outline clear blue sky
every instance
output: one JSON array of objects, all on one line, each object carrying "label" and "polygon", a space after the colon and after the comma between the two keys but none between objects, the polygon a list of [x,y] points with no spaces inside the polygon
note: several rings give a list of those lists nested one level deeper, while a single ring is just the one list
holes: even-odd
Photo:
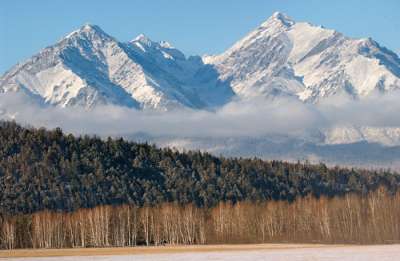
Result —
[{"label": "clear blue sky", "polygon": [[107,1],[97,0],[0,0],[0,74],[16,63],[25,59],[36,53],[41,49],[56,42],[63,36],[87,22],[98,25],[111,35],[122,41],[127,41],[142,33],[157,41],[162,40],[168,41],[188,55],[206,53],[211,54],[221,52],[238,40],[265,20],[275,11],[284,12],[297,21],[306,21],[335,29],[352,37],[371,37],[383,45],[395,51],[400,52],[400,0],[331,0],[327,1],[317,0],[213,0],[111,0]]}]

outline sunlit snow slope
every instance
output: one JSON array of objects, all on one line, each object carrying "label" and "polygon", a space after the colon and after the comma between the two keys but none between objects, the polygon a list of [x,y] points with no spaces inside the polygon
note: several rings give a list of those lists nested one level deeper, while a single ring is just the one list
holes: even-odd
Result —
[{"label": "sunlit snow slope", "polygon": [[315,102],[321,99],[339,94],[344,94],[356,99],[365,97],[374,92],[388,92],[400,88],[400,59],[395,53],[381,46],[371,39],[353,39],[345,36],[339,32],[303,22],[297,23],[287,16],[277,12],[265,22],[221,55],[203,57],[205,62],[216,66],[222,80],[229,80],[235,93],[243,97],[287,95],[296,96],[301,100]]}]

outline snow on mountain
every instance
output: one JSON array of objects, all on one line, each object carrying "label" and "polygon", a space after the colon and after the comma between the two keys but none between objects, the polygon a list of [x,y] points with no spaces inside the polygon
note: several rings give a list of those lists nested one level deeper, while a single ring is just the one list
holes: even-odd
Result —
[{"label": "snow on mountain", "polygon": [[359,127],[355,126],[336,126],[325,131],[324,136],[324,144],[346,144],[350,143],[366,141],[372,143],[379,143],[388,146],[400,146],[400,128],[396,127],[377,127],[363,126]]},{"label": "snow on mountain", "polygon": [[[381,46],[372,39],[352,39],[336,31],[304,22],[297,22],[284,14],[277,12],[257,28],[220,55],[199,57],[195,56],[187,57],[180,51],[167,42],[156,42],[141,34],[129,42],[120,42],[95,25],[86,25],[72,32],[55,44],[42,50],[31,58],[13,67],[0,78],[0,92],[22,92],[38,102],[62,107],[81,106],[88,108],[103,104],[110,104],[146,110],[170,111],[176,109],[189,108],[195,110],[214,110],[235,100],[268,97],[291,97],[305,103],[319,103],[325,99],[344,94],[357,101],[375,93],[389,93],[400,88],[400,59],[397,54]],[[317,135],[311,134],[305,140],[312,143],[333,145],[363,141],[376,142],[389,146],[400,145],[400,128],[392,128],[361,126],[344,126],[323,130],[314,130]],[[243,150],[247,140],[234,148]],[[226,147],[229,142],[218,147]]]},{"label": "snow on mountain", "polygon": [[56,44],[44,49],[38,54],[29,59],[23,63],[17,65],[4,75],[0,80],[0,90],[6,92],[12,90],[23,90],[30,95],[42,98],[43,102],[56,105],[65,106],[69,106],[78,105],[88,107],[106,103],[119,104],[130,107],[137,107],[137,102],[122,88],[115,83],[111,81],[109,76],[114,74],[118,65],[115,61],[127,60],[117,41],[105,33],[97,26],[86,25],[78,30],[73,32]]},{"label": "snow on mountain", "polygon": [[235,96],[242,98],[261,97],[292,96],[304,101],[318,102],[322,98],[344,93],[355,98],[362,98],[374,92],[387,92],[400,88],[400,59],[396,54],[382,47],[371,39],[352,39],[332,30],[302,22],[296,22],[284,14],[276,12],[265,22],[221,55],[213,56],[186,58],[184,54],[167,42],[154,42],[144,35],[140,35],[128,43],[121,43],[94,25],[86,25],[68,35],[55,45],[45,48],[38,54],[21,64],[17,65],[0,78],[0,92],[22,91],[31,96],[42,99],[43,103],[65,106],[80,106],[91,107],[97,104],[113,104],[144,109],[168,110],[177,108],[212,109],[226,104]]},{"label": "snow on mountain", "polygon": [[221,155],[233,157],[257,157],[270,160],[304,161],[306,160],[315,163],[323,162],[332,166],[336,165],[381,168],[392,168],[396,170],[400,170],[400,146],[394,146],[388,147],[378,143],[370,143],[363,140],[355,141],[348,143],[334,143],[330,144],[310,142],[301,138],[268,136],[258,137],[228,137],[224,138],[206,137],[191,138],[185,137],[148,137],[130,137],[135,140],[140,141],[148,141],[162,147],[174,148],[180,150],[197,150],[206,151],[217,155]]},{"label": "snow on mountain", "polygon": [[229,84],[222,82],[218,79],[218,74],[212,66],[204,64],[200,57],[194,56],[186,58],[184,54],[167,42],[152,42],[149,38],[142,34],[137,37],[128,43],[127,50],[133,60],[140,64],[152,78],[156,82],[157,88],[170,97],[175,97],[184,106],[197,109],[205,109],[214,108],[227,103],[234,94]]},{"label": "snow on mountain", "polygon": [[47,48],[23,63],[17,65],[0,78],[0,92],[15,91],[22,91],[31,96],[40,97],[43,103],[58,105],[63,107],[79,105],[89,108],[98,104],[110,104],[147,109],[167,110],[186,107],[198,109],[209,108],[228,101],[233,94],[228,85],[221,84],[209,65],[204,65],[200,58],[192,57],[188,59],[179,51],[166,42],[156,43],[142,35],[129,43],[121,43],[94,25],[86,25],[71,33],[54,45]]},{"label": "snow on mountain", "polygon": [[215,65],[220,74],[220,79],[230,80],[234,91],[240,96],[249,97],[262,95],[267,96],[274,96],[278,94],[297,96],[304,101],[318,102],[322,98],[344,93],[355,98],[362,98],[376,91],[385,92],[400,88],[400,59],[396,54],[382,47],[371,39],[355,39],[349,38],[336,31],[302,22],[297,23],[287,16],[277,12],[265,22],[221,55],[204,57],[204,62]]}]

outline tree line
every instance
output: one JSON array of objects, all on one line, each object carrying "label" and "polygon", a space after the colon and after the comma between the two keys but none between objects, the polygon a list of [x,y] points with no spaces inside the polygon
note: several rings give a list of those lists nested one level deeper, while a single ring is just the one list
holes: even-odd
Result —
[{"label": "tree line", "polygon": [[69,211],[105,205],[117,205],[126,204],[138,206],[152,206],[164,203],[192,204],[197,207],[211,208],[222,202],[262,202],[272,200],[285,200],[290,202],[299,197],[304,197],[308,195],[333,197],[348,193],[365,194],[383,185],[390,193],[395,193],[400,183],[400,175],[386,170],[371,170],[335,167],[329,168],[323,164],[293,163],[278,161],[265,161],[260,159],[232,158],[219,157],[196,151],[180,152],[169,148],[161,149],[149,144],[141,144],[120,139],[102,139],[98,137],[65,135],[60,129],[50,130],[22,127],[14,122],[0,122],[0,215],[9,215],[34,212],[44,210]]},{"label": "tree line", "polygon": [[392,171],[336,167],[328,168],[325,164],[293,163],[278,161],[267,161],[256,158],[228,158],[195,151],[180,152],[170,148],[162,149],[150,144],[127,141],[121,138],[102,139],[95,136],[76,136],[63,133],[61,129],[47,130],[43,128],[22,127],[14,122],[2,121],[0,125],[0,246],[4,248],[33,247],[67,247],[132,246],[138,244],[183,244],[273,242],[302,242],[315,240],[319,242],[366,242],[377,243],[397,241],[400,234],[399,209],[399,193],[400,176]]},{"label": "tree line", "polygon": [[256,203],[247,201],[234,204],[227,202],[221,202],[211,209],[197,207],[192,204],[182,205],[174,203],[164,203],[160,205],[139,207],[131,205],[109,206],[100,206],[90,209],[81,209],[71,212],[44,211],[0,219],[0,248],[10,249],[19,248],[46,248],[117,247],[144,245],[240,243],[267,243],[271,242],[312,243],[366,243],[371,244],[400,242],[400,192],[393,195],[381,188],[365,196],[354,194],[330,198],[324,196],[319,198],[308,196],[303,198],[299,197],[291,203],[286,201],[272,201]]}]

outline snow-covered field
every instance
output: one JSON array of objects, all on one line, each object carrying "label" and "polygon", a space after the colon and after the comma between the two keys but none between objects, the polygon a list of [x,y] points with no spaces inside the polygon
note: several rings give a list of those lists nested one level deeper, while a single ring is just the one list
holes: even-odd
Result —
[{"label": "snow-covered field", "polygon": [[168,254],[155,254],[133,255],[105,256],[72,257],[22,258],[11,259],[17,261],[37,261],[41,260],[52,261],[92,261],[128,261],[132,260],[139,261],[167,261],[171,260],[178,261],[197,261],[204,260],[223,261],[227,260],[232,261],[256,261],[260,260],[277,261],[303,261],[326,260],[332,261],[336,260],[345,261],[369,261],[374,260],[385,261],[400,260],[400,245],[386,245],[382,246],[330,246],[311,248],[272,249],[258,250],[234,251],[210,252],[195,252]]}]

